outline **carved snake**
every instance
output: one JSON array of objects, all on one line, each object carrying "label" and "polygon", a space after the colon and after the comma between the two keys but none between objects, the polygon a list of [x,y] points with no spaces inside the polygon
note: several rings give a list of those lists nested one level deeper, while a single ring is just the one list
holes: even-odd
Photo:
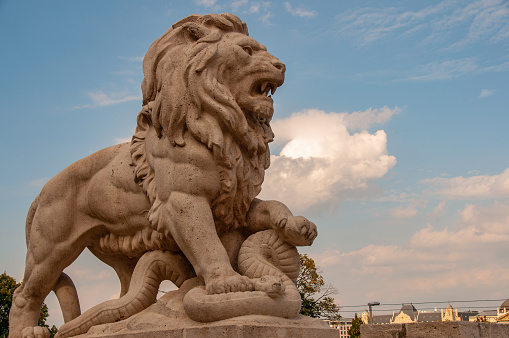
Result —
[{"label": "carved snake", "polygon": [[[214,294],[207,294],[204,286],[195,287],[186,294],[183,301],[186,313],[191,319],[201,322],[211,322],[244,315],[256,314],[290,318],[296,317],[300,311],[301,299],[297,289],[294,284],[300,270],[299,255],[295,247],[286,243],[271,229],[252,234],[242,245],[239,251],[238,260],[239,273],[252,279],[255,291]],[[105,302],[90,309],[78,317],[66,323],[59,329],[57,337],[69,337],[88,332],[91,326],[119,321],[140,312],[155,302],[160,283],[164,280],[169,280],[179,287],[187,279],[195,276],[188,273],[194,270],[184,256],[162,251],[152,251],[144,254],[140,259],[134,271],[128,292],[122,298]]]}]

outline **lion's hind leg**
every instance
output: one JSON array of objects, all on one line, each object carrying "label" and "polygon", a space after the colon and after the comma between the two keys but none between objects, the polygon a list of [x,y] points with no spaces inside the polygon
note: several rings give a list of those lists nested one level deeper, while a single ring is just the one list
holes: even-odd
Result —
[{"label": "lion's hind leg", "polygon": [[[56,287],[62,273],[63,269],[73,262],[83,250],[85,246],[78,243],[67,243],[64,239],[59,243],[51,238],[47,232],[43,233],[42,228],[46,228],[53,225],[52,219],[41,226],[41,222],[35,221],[33,225],[28,246],[25,270],[22,284],[15,292],[13,296],[13,300],[9,316],[9,338],[32,337],[45,337],[44,330],[38,328],[38,320],[42,304],[47,295]],[[53,234],[61,228],[50,230]]]},{"label": "lion's hind leg", "polygon": [[25,275],[21,286],[15,291],[11,308],[9,315],[9,338],[32,337],[50,337],[46,335],[47,329],[38,327],[38,319],[43,301],[56,285],[64,268],[77,257],[69,258],[70,254],[51,258],[52,254],[47,259],[37,262],[29,252],[26,263]]}]

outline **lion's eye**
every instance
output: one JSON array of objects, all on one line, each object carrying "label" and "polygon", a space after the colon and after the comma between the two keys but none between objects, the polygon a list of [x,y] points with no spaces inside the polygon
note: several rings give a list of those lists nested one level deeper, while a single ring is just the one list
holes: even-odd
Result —
[{"label": "lion's eye", "polygon": [[252,55],[253,53],[253,49],[249,46],[243,46],[242,48],[247,54]]}]

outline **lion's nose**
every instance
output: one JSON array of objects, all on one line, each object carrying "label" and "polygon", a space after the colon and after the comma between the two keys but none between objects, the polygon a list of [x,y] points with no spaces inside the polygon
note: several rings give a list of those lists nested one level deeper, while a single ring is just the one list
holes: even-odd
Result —
[{"label": "lion's nose", "polygon": [[286,68],[286,67],[283,63],[278,60],[273,62],[274,67],[281,71],[284,75]]}]

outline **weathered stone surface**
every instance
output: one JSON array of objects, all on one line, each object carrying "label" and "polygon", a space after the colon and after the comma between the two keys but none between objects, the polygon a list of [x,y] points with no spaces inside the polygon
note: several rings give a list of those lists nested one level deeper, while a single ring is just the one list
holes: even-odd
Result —
[{"label": "weathered stone surface", "polygon": [[425,338],[429,337],[438,338],[501,338],[509,337],[509,325],[505,324],[466,322],[456,321],[458,322],[438,322],[416,323],[395,324],[373,325],[361,325],[361,338]]},{"label": "weathered stone surface", "polygon": [[299,315],[295,318],[289,319],[271,316],[249,315],[208,323],[196,322],[189,318],[183,308],[182,300],[187,292],[202,283],[195,278],[187,281],[178,290],[167,293],[154,304],[145,310],[123,321],[92,327],[88,333],[78,337],[85,338],[109,337],[113,338],[140,337],[208,337],[212,338],[219,337],[278,337],[298,337],[335,338],[339,337],[339,331],[330,327],[323,321]]},{"label": "weathered stone surface", "polygon": [[[269,144],[274,137],[270,124],[274,109],[271,95],[284,81],[285,65],[267,51],[263,45],[249,37],[246,24],[232,14],[190,15],[176,23],[150,46],[143,63],[144,79],[142,83],[143,103],[131,142],[106,148],[72,164],[47,183],[28,211],[26,229],[28,249],[23,283],[15,292],[9,319],[10,338],[31,337],[47,330],[36,326],[41,303],[52,289],[57,294],[66,322],[59,330],[59,338],[79,335],[100,324],[122,321],[153,305],[161,280],[170,280],[179,287],[187,280],[197,277],[202,283],[182,295],[178,309],[195,322],[213,322],[246,315],[264,315],[296,319],[300,308],[300,297],[294,284],[299,272],[299,257],[295,246],[311,245],[317,235],[316,226],[303,216],[294,216],[282,202],[257,200],[270,159]],[[72,280],[62,272],[87,247],[101,260],[115,269],[121,282],[121,298],[102,303],[80,315],[79,301]],[[238,330],[238,325],[225,324],[228,330]],[[241,330],[257,330],[257,325],[250,325]],[[207,330],[201,326],[192,330]]]}]

